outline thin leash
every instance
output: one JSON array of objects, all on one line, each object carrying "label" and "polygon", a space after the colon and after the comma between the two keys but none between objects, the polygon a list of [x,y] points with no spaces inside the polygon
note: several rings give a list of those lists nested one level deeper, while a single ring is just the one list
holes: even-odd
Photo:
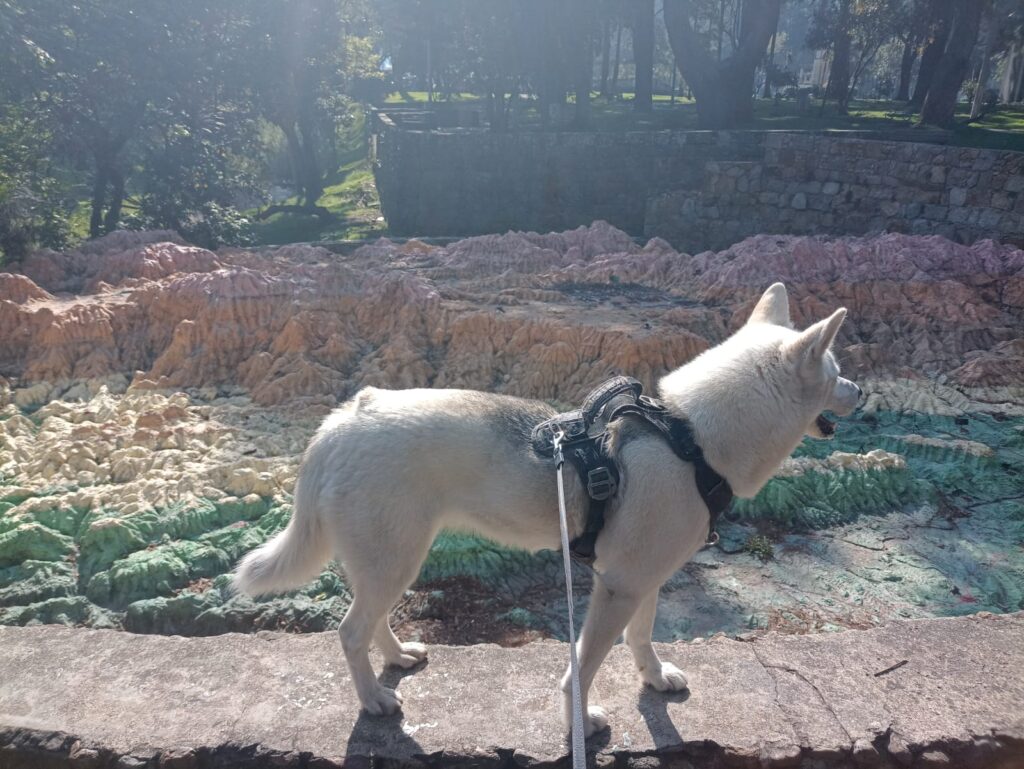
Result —
[{"label": "thin leash", "polygon": [[570,651],[570,669],[573,717],[572,734],[572,761],[573,769],[586,769],[586,757],[579,673],[575,631],[570,550],[562,470],[565,461],[562,449],[562,442],[565,436],[564,431],[559,431],[553,438],[558,491],[561,538],[568,610],[568,620]]}]

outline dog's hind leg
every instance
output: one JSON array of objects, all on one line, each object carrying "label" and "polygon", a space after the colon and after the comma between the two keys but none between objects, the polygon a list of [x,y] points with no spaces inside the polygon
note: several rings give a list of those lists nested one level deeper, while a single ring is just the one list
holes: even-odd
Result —
[{"label": "dog's hind leg", "polygon": [[391,627],[387,615],[380,622],[374,635],[374,641],[381,652],[387,665],[408,669],[425,660],[427,656],[427,648],[424,644],[416,642],[401,642],[394,633]]},{"label": "dog's hind leg", "polygon": [[655,589],[642,599],[634,615],[627,625],[625,632],[625,640],[633,655],[639,674],[644,682],[659,691],[681,691],[687,687],[687,682],[683,673],[673,664],[660,660],[652,645],[652,635],[656,612],[659,590]]},{"label": "dog's hind leg", "polygon": [[372,594],[367,591],[361,594],[357,592],[339,628],[339,636],[359,699],[364,709],[372,715],[390,715],[400,708],[402,700],[397,691],[383,686],[377,681],[369,656],[369,650],[374,630],[381,617],[382,612],[388,612],[389,604],[381,605]]},{"label": "dog's hind leg", "polygon": [[[602,707],[588,707],[588,691],[601,664],[637,608],[638,601],[635,595],[612,591],[599,577],[595,576],[590,603],[578,644],[578,655],[581,697],[584,716],[584,736],[588,737],[607,725],[607,715]],[[572,696],[570,670],[566,670],[561,683],[561,688],[564,694],[563,717],[566,727],[571,730],[572,718]]]},{"label": "dog's hind leg", "polygon": [[380,545],[391,557],[381,558],[379,550],[372,558],[369,551],[343,556],[346,572],[352,584],[354,599],[339,628],[339,635],[358,696],[365,710],[372,715],[386,715],[396,712],[401,706],[401,697],[395,690],[382,686],[376,678],[369,657],[370,642],[376,640],[387,663],[409,668],[425,657],[426,648],[419,644],[401,644],[389,628],[387,614],[416,577],[433,539],[432,531],[410,531],[411,527],[407,527],[391,541],[381,541]]}]

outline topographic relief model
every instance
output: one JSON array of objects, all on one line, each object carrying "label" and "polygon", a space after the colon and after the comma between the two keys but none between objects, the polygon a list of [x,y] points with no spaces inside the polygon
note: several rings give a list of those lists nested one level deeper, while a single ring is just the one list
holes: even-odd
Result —
[{"label": "topographic relief model", "polygon": [[[545,235],[514,233],[466,239],[444,247],[382,240],[344,256],[313,246],[211,252],[184,244],[172,232],[116,233],[67,253],[38,252],[0,279],[0,624],[52,623],[195,635],[262,629],[318,630],[334,626],[350,601],[342,570],[334,564],[304,590],[259,602],[230,594],[227,575],[239,556],[285,526],[300,452],[323,416],[362,387],[465,387],[537,398],[569,408],[609,374],[633,374],[652,391],[659,376],[724,338],[743,321],[764,287],[779,279],[788,285],[798,327],[844,305],[851,311],[835,346],[845,372],[865,389],[867,401],[830,442],[808,440],[756,499],[737,502],[717,547],[705,550],[665,586],[655,632],[660,640],[773,630],[800,632],[871,626],[894,618],[1024,610],[1024,251],[987,241],[964,247],[941,238],[899,235],[826,239],[759,235],[720,253],[682,254],[656,238],[643,246],[601,222],[574,231]],[[513,644],[563,634],[564,594],[556,555],[518,553],[466,535],[444,534],[397,612],[402,636],[447,643],[490,641]]]}]

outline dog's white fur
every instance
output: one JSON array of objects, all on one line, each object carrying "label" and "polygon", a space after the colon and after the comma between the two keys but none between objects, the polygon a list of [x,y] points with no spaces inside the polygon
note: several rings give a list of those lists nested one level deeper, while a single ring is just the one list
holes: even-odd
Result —
[{"label": "dog's white fur", "polygon": [[[388,612],[417,576],[433,540],[442,528],[469,530],[503,543],[533,550],[560,547],[554,468],[529,449],[529,429],[553,413],[544,403],[463,390],[382,390],[366,388],[327,418],[308,447],[297,478],[292,519],[284,531],[241,560],[233,579],[237,590],[255,595],[298,587],[315,577],[332,556],[343,564],[355,597],[338,631],[361,705],[371,714],[391,714],[400,707],[401,695],[377,682],[368,653],[375,641],[387,664],[408,668],[426,658],[423,644],[400,642],[389,627]],[[844,308],[801,333],[791,328],[786,288],[777,282],[764,293],[746,324],[726,341],[661,379],[660,396],[671,410],[689,419],[710,465],[727,479],[738,496],[753,497],[806,435],[823,437],[814,420],[825,409],[845,416],[857,406],[861,389],[841,376],[829,348],[845,316]],[[605,528],[597,539],[594,587],[578,646],[587,736],[608,723],[602,708],[586,706],[587,693],[600,664],[623,631],[643,682],[662,692],[688,686],[682,671],[657,657],[651,639],[660,585],[702,547],[709,532],[709,514],[695,487],[693,467],[677,458],[661,437],[632,417],[616,423],[612,445],[622,473],[620,489],[608,508]],[[578,534],[585,516],[584,492],[575,472],[565,473],[570,527]],[[571,724],[568,671],[562,682],[565,724]]]}]

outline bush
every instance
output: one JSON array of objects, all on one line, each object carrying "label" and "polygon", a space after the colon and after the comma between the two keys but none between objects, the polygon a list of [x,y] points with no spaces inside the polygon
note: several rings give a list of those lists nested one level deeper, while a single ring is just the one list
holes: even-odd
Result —
[{"label": "bush", "polygon": [[70,239],[69,217],[73,204],[68,193],[69,184],[58,174],[51,159],[52,143],[45,129],[22,109],[11,105],[0,104],[0,260],[20,260],[28,251],[40,246],[58,249],[67,246]]},{"label": "bush", "polygon": [[218,136],[216,132],[176,125],[166,140],[147,149],[143,160],[148,172],[143,179],[136,212],[123,221],[128,228],[175,230],[190,242],[208,249],[224,245],[249,245],[252,241],[251,222],[234,205],[240,199],[259,199],[260,195],[253,173],[241,155],[235,153],[230,145],[232,137]]},{"label": "bush", "polygon": [[182,209],[152,196],[145,196],[140,199],[138,212],[123,218],[123,224],[126,229],[171,229],[178,232],[187,242],[212,250],[225,245],[243,246],[252,245],[254,238],[252,223],[249,218],[233,207],[210,201]]},{"label": "bush", "polygon": [[64,248],[69,244],[70,232],[66,201],[63,200],[56,182],[52,180],[18,180],[0,177],[0,262],[19,260],[35,247]]}]

